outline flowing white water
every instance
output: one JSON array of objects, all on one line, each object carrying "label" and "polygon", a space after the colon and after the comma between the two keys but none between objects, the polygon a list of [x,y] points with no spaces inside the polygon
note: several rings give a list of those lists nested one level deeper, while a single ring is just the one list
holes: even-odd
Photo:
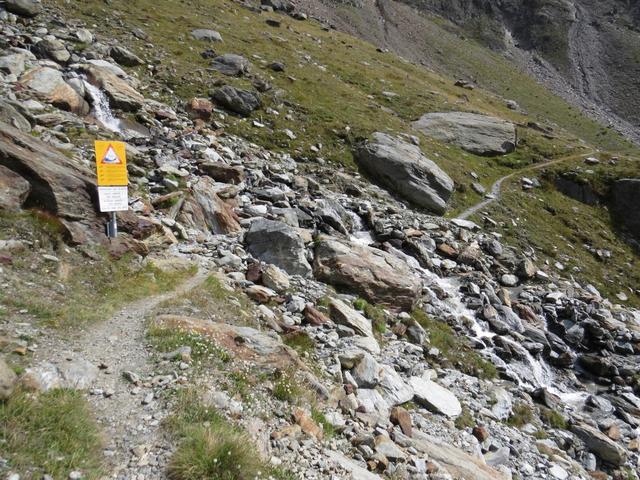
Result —
[{"label": "flowing white water", "polygon": [[114,132],[121,133],[121,121],[115,117],[110,108],[109,102],[107,97],[103,91],[86,81],[84,83],[85,88],[93,100],[93,112],[96,119],[102,126]]}]

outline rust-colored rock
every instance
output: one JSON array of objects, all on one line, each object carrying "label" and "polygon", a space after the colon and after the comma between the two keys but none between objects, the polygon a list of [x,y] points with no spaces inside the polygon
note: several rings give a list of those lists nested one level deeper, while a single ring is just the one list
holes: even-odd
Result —
[{"label": "rust-colored rock", "polygon": [[478,425],[473,428],[472,433],[478,440],[479,442],[483,442],[489,438],[489,432],[484,426]]},{"label": "rust-colored rock", "polygon": [[229,165],[221,162],[206,162],[199,165],[201,171],[215,180],[219,182],[225,183],[238,184],[244,181],[245,177],[244,169],[242,167]]},{"label": "rust-colored rock", "polygon": [[443,243],[437,246],[437,252],[444,256],[451,259],[455,259],[457,258],[459,253],[458,252],[455,248],[445,243]]},{"label": "rust-colored rock", "polygon": [[299,425],[304,433],[317,439],[318,440],[322,440],[323,436],[323,432],[322,428],[318,426],[306,412],[300,408],[295,408],[292,414],[293,419],[295,423]]},{"label": "rust-colored rock", "polygon": [[304,317],[305,322],[311,325],[318,326],[328,323],[330,321],[328,317],[323,313],[319,310],[313,306],[307,305],[303,311]]},{"label": "rust-colored rock", "polygon": [[390,413],[390,421],[395,425],[399,426],[404,435],[411,437],[412,435],[412,420],[410,415],[408,411],[404,408],[400,406],[395,406],[397,407],[393,407]]},{"label": "rust-colored rock", "polygon": [[211,118],[213,110],[213,104],[208,99],[202,98],[194,97],[186,104],[186,109],[189,114],[191,118],[204,120],[208,120]]}]

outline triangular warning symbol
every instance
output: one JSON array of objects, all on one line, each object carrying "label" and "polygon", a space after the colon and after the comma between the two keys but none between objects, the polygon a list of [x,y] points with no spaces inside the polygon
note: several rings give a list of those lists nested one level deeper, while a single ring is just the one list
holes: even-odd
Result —
[{"label": "triangular warning symbol", "polygon": [[121,160],[115,151],[112,145],[109,145],[109,146],[102,160],[101,159],[101,163],[106,164],[122,164]]}]

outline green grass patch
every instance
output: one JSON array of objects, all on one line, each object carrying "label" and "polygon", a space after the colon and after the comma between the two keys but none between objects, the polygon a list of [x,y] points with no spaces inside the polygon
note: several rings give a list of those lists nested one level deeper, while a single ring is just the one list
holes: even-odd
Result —
[{"label": "green grass patch", "polygon": [[99,429],[86,401],[80,392],[68,390],[54,390],[38,395],[34,395],[19,391],[5,402],[0,402],[0,456],[8,460],[10,468],[23,474],[20,478],[39,479],[46,473],[57,479],[66,479],[71,471],[78,470],[88,479],[100,478],[102,473],[101,439]]},{"label": "green grass patch", "polygon": [[563,415],[559,412],[555,410],[543,407],[540,407],[540,417],[544,423],[553,428],[565,430],[569,429],[567,421]]},{"label": "green grass patch", "polygon": [[311,407],[311,417],[316,424],[322,426],[325,439],[330,439],[334,437],[337,433],[334,426],[328,421],[322,411],[315,407]]},{"label": "green grass patch", "polygon": [[354,308],[362,312],[367,318],[371,320],[374,333],[380,334],[380,335],[386,332],[386,316],[384,310],[380,307],[371,304],[362,298],[358,298],[353,302]]},{"label": "green grass patch", "polygon": [[304,394],[302,387],[295,377],[291,374],[284,372],[277,372],[277,374],[274,382],[273,393],[274,398],[293,404],[295,404],[303,398]]},{"label": "green grass patch", "polygon": [[518,428],[520,428],[529,423],[533,422],[534,418],[534,412],[533,408],[524,402],[518,402],[514,404],[512,411],[512,415],[508,418],[506,423],[511,426]]},{"label": "green grass patch", "polygon": [[178,442],[178,447],[171,459],[168,469],[168,477],[173,480],[209,479],[214,480],[248,480],[256,478],[270,477],[281,480],[286,480],[292,478],[289,473],[281,469],[273,470],[260,456],[256,446],[250,436],[243,430],[232,424],[213,408],[202,404],[195,390],[186,390],[178,393],[173,415],[165,421],[166,427]]},{"label": "green grass patch", "polygon": [[302,356],[307,356],[314,352],[316,347],[315,342],[310,338],[308,334],[303,331],[298,331],[287,334],[283,336],[283,342],[288,346],[292,348],[298,352]]},{"label": "green grass patch", "polygon": [[461,430],[474,427],[476,424],[475,420],[472,414],[470,409],[466,407],[462,407],[462,413],[455,419],[454,424],[457,429]]},{"label": "green grass patch", "polygon": [[494,365],[483,358],[479,354],[469,347],[464,339],[456,335],[452,328],[448,324],[433,319],[422,310],[417,309],[412,312],[413,317],[428,333],[431,346],[437,348],[445,361],[456,367],[461,371],[470,375],[485,379],[494,379],[497,375],[497,371]]},{"label": "green grass patch", "polygon": [[191,348],[191,358],[196,365],[204,366],[219,362],[225,364],[231,361],[231,356],[227,351],[215,344],[212,340],[197,333],[187,333],[170,329],[157,327],[151,327],[148,332],[147,335],[152,344],[159,352],[164,353],[172,352],[183,346],[187,346]]}]

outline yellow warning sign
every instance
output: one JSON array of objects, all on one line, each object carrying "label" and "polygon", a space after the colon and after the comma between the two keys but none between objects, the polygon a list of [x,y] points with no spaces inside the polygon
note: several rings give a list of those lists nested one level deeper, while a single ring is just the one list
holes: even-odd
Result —
[{"label": "yellow warning sign", "polygon": [[116,141],[95,141],[95,147],[97,171],[97,182],[98,186],[128,186],[128,177],[126,165],[126,156],[125,143]]}]

